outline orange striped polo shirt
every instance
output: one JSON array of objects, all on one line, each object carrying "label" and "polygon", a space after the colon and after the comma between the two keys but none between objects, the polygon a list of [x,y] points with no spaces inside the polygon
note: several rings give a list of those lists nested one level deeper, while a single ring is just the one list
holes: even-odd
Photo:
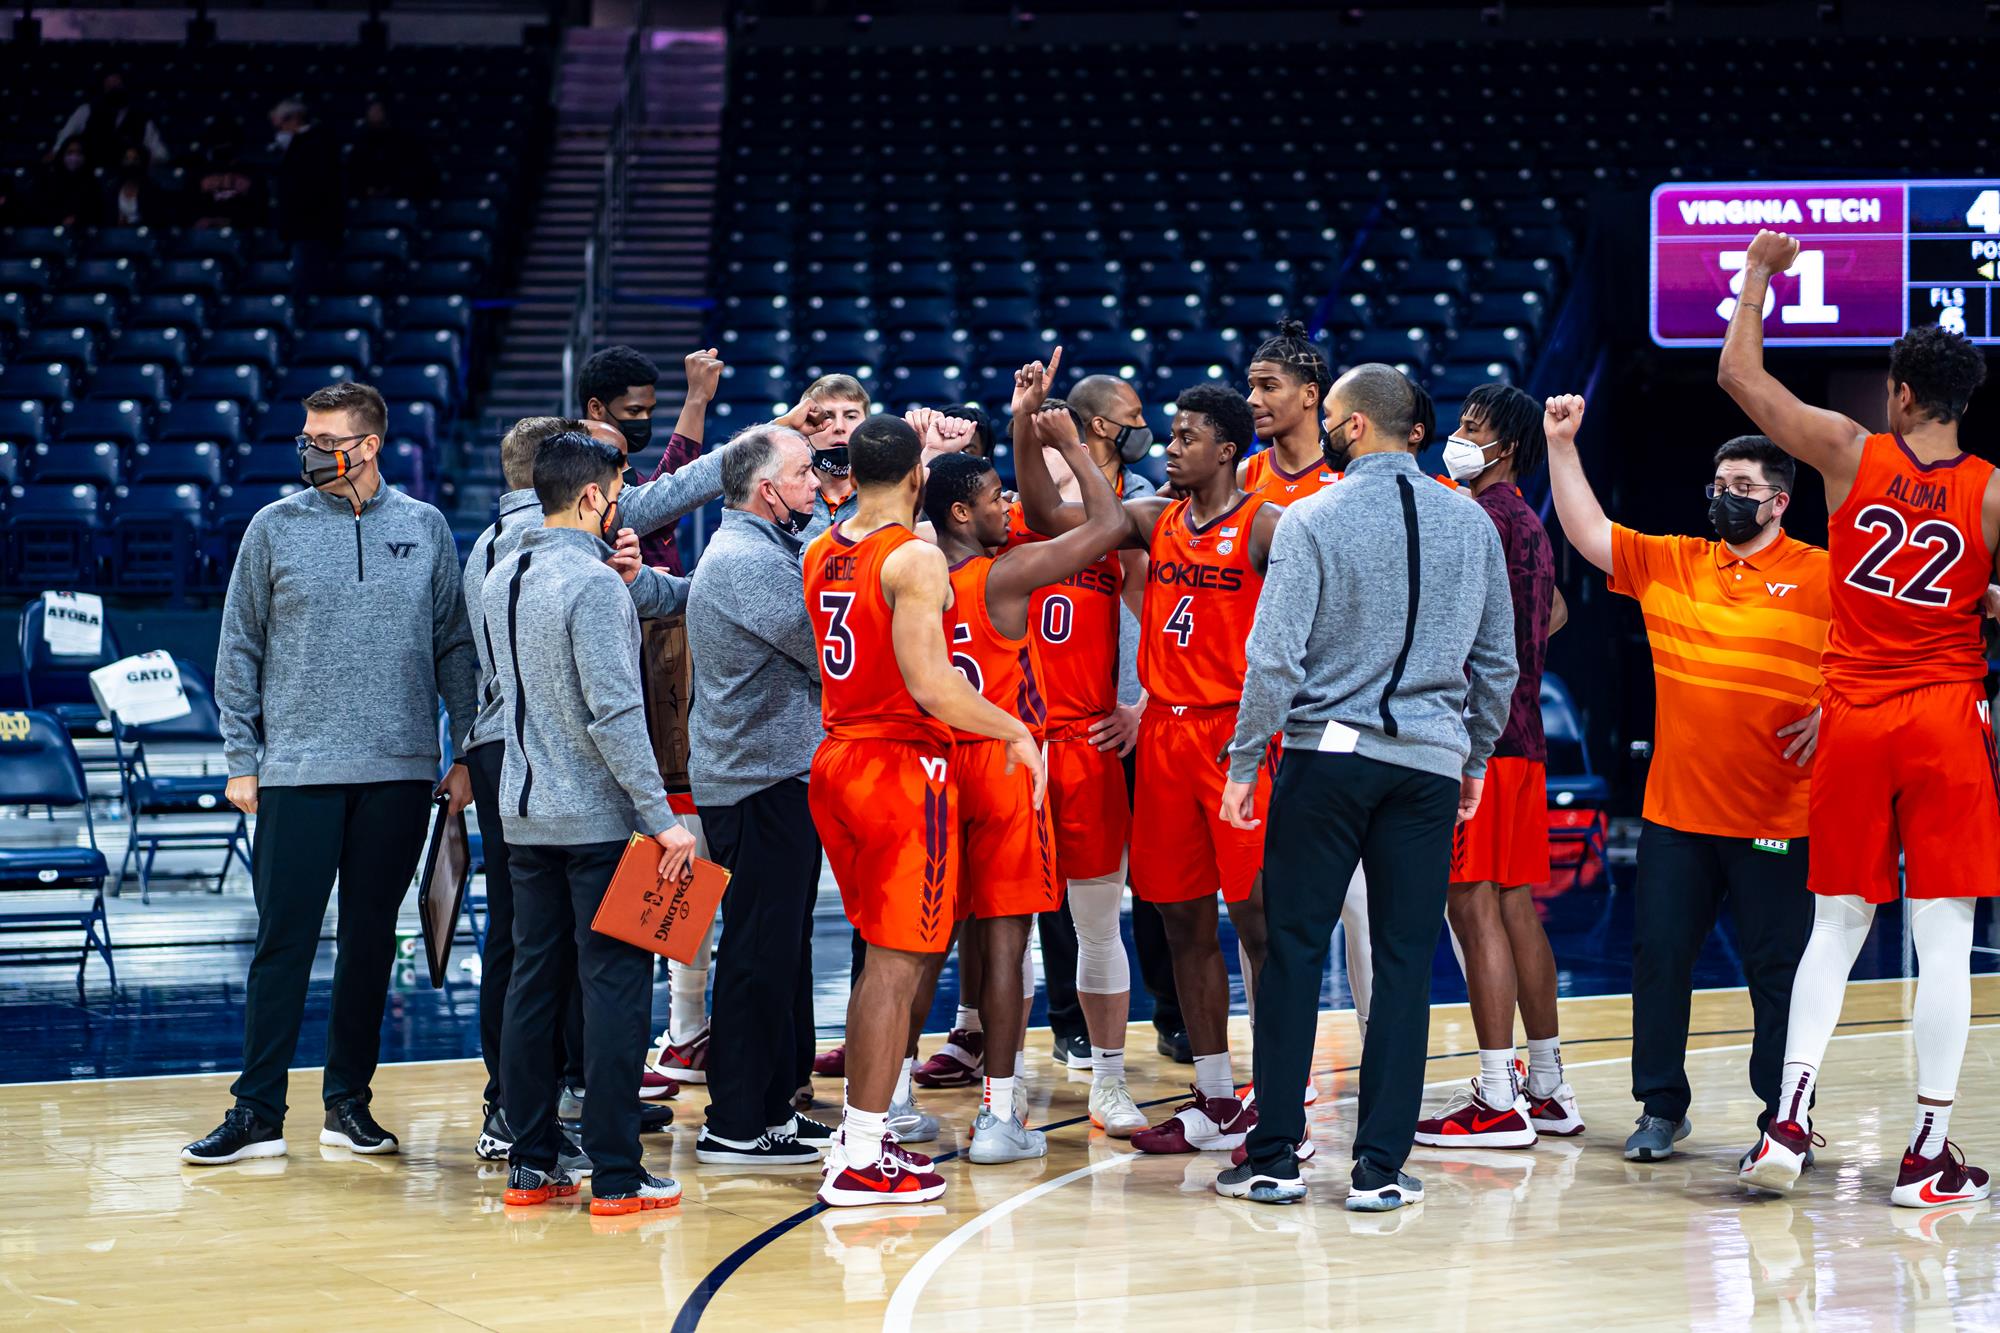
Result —
[{"label": "orange striped polo shirt", "polygon": [[1653,656],[1656,692],[1655,740],[1644,805],[1645,819],[1684,832],[1732,837],[1788,839],[1806,836],[1810,770],[1782,757],[1788,741],[1775,733],[1810,712],[1824,687],[1819,664],[1831,617],[1827,551],[1781,533],[1775,543],[1749,557],[1737,557],[1718,541],[1687,536],[1652,536],[1614,524],[1611,590],[1639,600]]}]

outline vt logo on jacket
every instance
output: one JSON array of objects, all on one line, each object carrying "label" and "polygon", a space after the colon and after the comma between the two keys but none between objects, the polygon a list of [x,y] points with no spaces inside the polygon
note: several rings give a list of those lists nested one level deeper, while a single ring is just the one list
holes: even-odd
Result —
[{"label": "vt logo on jacket", "polygon": [[407,558],[416,548],[416,542],[396,542],[392,541],[385,544],[390,553],[398,559]]}]

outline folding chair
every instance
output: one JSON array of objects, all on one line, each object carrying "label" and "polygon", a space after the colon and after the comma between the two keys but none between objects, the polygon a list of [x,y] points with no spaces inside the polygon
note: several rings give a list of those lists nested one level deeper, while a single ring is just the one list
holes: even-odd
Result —
[{"label": "folding chair", "polygon": [[[150,880],[159,850],[164,847],[225,852],[212,892],[220,894],[233,857],[251,872],[247,818],[226,801],[227,774],[167,775],[154,772],[146,754],[146,743],[221,746],[220,716],[207,680],[195,665],[176,659],[190,712],[183,717],[141,725],[126,724],[114,713],[110,719],[128,828],[127,847],[110,894],[118,897],[129,871],[136,865],[143,903],[150,903]],[[204,821],[195,827],[160,825],[162,819],[222,814],[234,816],[230,823]]]},{"label": "folding chair", "polygon": [[44,603],[39,595],[22,609],[19,638],[23,696],[31,709],[43,710],[57,718],[72,734],[103,735],[108,729],[89,686],[88,673],[124,657],[107,616],[97,656],[58,657],[51,654],[43,637]]},{"label": "folding chair", "polygon": [[55,925],[80,925],[84,933],[76,980],[81,998],[88,959],[94,950],[103,960],[115,989],[116,976],[104,899],[108,865],[97,843],[82,764],[64,725],[52,714],[36,711],[0,712],[0,806],[82,809],[87,845],[0,846],[0,931],[38,932]]},{"label": "folding chair", "polygon": [[[1583,868],[1594,855],[1604,870],[1607,885],[1615,892],[1616,882],[1606,840],[1604,812],[1611,796],[1607,778],[1594,772],[1575,705],[1564,681],[1549,671],[1543,677],[1540,702],[1548,751],[1547,794],[1551,810],[1550,839],[1552,843],[1581,843],[1585,851],[1573,870],[1573,884],[1581,882]],[[1594,816],[1580,825],[1552,817],[1559,811],[1589,810]]]}]

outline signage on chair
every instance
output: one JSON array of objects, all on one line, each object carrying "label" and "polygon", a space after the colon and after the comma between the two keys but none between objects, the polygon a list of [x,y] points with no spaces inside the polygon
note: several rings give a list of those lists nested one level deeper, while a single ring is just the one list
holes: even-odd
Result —
[{"label": "signage on chair", "polygon": [[184,716],[191,711],[177,667],[171,655],[159,650],[122,659],[90,673],[89,679],[97,704],[107,718],[115,716],[127,725],[142,725]]},{"label": "signage on chair", "polygon": [[102,598],[96,594],[52,591],[43,593],[43,641],[52,655],[94,657],[102,652],[104,614]]}]

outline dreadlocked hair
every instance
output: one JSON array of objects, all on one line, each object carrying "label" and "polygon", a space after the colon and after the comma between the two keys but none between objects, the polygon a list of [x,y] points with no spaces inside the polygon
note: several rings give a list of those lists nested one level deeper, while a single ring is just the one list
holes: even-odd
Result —
[{"label": "dreadlocked hair", "polygon": [[1492,428],[1496,443],[1513,445],[1514,477],[1518,480],[1531,476],[1543,464],[1547,448],[1543,419],[1543,407],[1521,389],[1501,382],[1479,385],[1466,398],[1462,409],[1465,419]]},{"label": "dreadlocked hair", "polygon": [[1425,387],[1406,374],[1412,397],[1412,426],[1410,442],[1412,449],[1420,449],[1432,441],[1436,433],[1436,411],[1433,397]]},{"label": "dreadlocked hair", "polygon": [[1320,348],[1310,339],[1306,325],[1297,319],[1287,319],[1281,323],[1278,333],[1260,344],[1252,357],[1251,361],[1267,361],[1284,367],[1287,374],[1302,384],[1311,383],[1317,386],[1322,403],[1333,381],[1329,364]]}]

